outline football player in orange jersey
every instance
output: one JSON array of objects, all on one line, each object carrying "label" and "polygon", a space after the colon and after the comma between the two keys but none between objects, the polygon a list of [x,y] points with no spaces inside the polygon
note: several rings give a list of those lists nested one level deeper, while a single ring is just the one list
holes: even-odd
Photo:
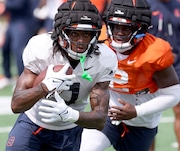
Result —
[{"label": "football player in orange jersey", "polygon": [[156,37],[148,33],[147,30],[151,24],[151,13],[149,5],[146,0],[112,0],[110,5],[107,8],[104,14],[103,18],[107,26],[110,46],[116,53],[118,60],[118,68],[114,77],[110,85],[110,99],[108,117],[104,129],[101,131],[86,129],[84,129],[82,136],[81,151],[102,151],[111,145],[118,151],[148,151],[151,144],[154,138],[157,133],[162,111],[170,108],[178,104],[180,96],[180,84],[176,73],[172,65],[174,60],[170,44],[162,39]]}]

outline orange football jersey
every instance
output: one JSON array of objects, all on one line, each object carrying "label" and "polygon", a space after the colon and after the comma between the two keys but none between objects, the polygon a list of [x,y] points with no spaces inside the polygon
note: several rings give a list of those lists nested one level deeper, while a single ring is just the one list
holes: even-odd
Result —
[{"label": "orange football jersey", "polygon": [[139,43],[134,50],[126,59],[118,61],[118,68],[114,77],[110,85],[111,89],[119,92],[126,93],[134,94],[140,91],[147,89],[150,91],[148,92],[154,92],[158,89],[157,85],[153,79],[153,74],[157,71],[159,71],[173,64],[174,58],[171,49],[171,47],[169,43],[159,38],[154,37],[154,36],[147,33],[143,40],[139,42]]}]

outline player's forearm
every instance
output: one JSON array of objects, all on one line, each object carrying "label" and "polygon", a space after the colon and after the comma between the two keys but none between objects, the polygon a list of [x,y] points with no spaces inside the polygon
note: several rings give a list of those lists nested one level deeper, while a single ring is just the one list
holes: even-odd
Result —
[{"label": "player's forearm", "polygon": [[104,126],[106,119],[107,115],[108,114],[103,112],[103,111],[95,111],[91,112],[80,112],[78,121],[75,123],[82,127],[91,129],[95,129],[102,130]]},{"label": "player's forearm", "polygon": [[93,128],[101,130],[104,126],[108,111],[109,101],[109,92],[108,88],[109,82],[103,82],[95,85],[90,94],[90,102],[92,110],[91,112],[81,112],[79,118],[79,119],[76,123],[81,126],[87,128]]},{"label": "player's forearm", "polygon": [[24,90],[16,90],[13,95],[11,105],[12,111],[15,113],[20,113],[25,111],[29,109],[39,100],[47,95],[47,94],[44,90],[41,84],[39,84],[39,85],[33,88]]},{"label": "player's forearm", "polygon": [[180,100],[180,86],[178,83],[177,85],[171,86],[166,88],[160,89],[159,90],[160,95],[157,97],[149,101],[138,106],[135,106],[137,114],[137,116],[141,116],[150,114],[163,111],[172,107],[176,105]]}]

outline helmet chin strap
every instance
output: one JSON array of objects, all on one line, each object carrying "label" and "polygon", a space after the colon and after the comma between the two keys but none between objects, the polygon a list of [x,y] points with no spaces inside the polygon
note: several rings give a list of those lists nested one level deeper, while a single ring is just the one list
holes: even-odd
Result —
[{"label": "helmet chin strap", "polygon": [[122,53],[126,51],[131,49],[134,45],[131,45],[129,41],[125,43],[121,44],[118,43],[113,40],[112,39],[111,45],[114,49],[120,53]]}]

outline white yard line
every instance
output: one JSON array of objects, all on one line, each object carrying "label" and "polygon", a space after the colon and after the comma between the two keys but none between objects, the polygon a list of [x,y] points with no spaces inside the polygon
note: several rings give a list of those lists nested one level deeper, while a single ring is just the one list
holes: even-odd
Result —
[{"label": "white yard line", "polygon": [[162,117],[160,123],[170,123],[174,122],[174,117],[169,117],[171,116],[167,117]]},{"label": "white yard line", "polygon": [[11,107],[10,108],[11,101],[11,97],[7,96],[8,97],[4,96],[6,97],[0,97],[0,115],[7,114],[12,114]]},{"label": "white yard line", "polygon": [[7,126],[9,127],[0,127],[0,134],[3,133],[9,133],[12,128],[12,126]]}]

